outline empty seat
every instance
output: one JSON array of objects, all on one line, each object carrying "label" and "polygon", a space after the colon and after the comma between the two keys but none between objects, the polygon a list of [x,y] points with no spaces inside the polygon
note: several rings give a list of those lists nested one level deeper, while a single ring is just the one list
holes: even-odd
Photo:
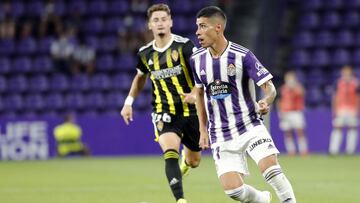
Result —
[{"label": "empty seat", "polygon": [[9,93],[20,93],[25,92],[28,88],[28,82],[24,75],[17,75],[8,79],[8,81],[7,85],[8,89],[7,89]]},{"label": "empty seat", "polygon": [[86,109],[90,110],[93,109],[104,109],[105,107],[105,100],[103,96],[100,92],[93,92],[87,95],[86,95],[85,99],[86,103]]},{"label": "empty seat", "polygon": [[290,61],[290,65],[296,68],[309,65],[310,63],[310,58],[308,53],[304,50],[296,50],[291,56]]},{"label": "empty seat", "polygon": [[55,92],[60,92],[68,90],[70,85],[69,86],[69,81],[67,77],[65,75],[61,74],[55,74],[55,75],[51,77],[50,82],[50,89]]},{"label": "empty seat", "polygon": [[335,36],[337,46],[340,47],[349,47],[354,45],[354,37],[351,31],[347,30],[341,30],[340,32],[336,33],[336,38]]},{"label": "empty seat", "polygon": [[29,111],[29,110],[36,111],[41,111],[44,109],[45,103],[45,99],[41,96],[43,95],[39,94],[34,93],[36,94],[31,94],[27,95],[24,99],[24,108]]},{"label": "empty seat", "polygon": [[307,48],[312,47],[314,43],[313,39],[313,35],[309,32],[305,31],[301,32],[300,32],[295,35],[294,40],[293,42],[295,47],[300,48]]},{"label": "empty seat", "polygon": [[96,90],[102,91],[109,90],[111,84],[109,83],[111,82],[109,76],[105,74],[95,74],[91,79],[91,89]]},{"label": "empty seat", "polygon": [[82,93],[76,92],[74,93],[70,93],[65,96],[65,108],[68,110],[83,110],[85,106],[85,102]]},{"label": "empty seat", "polygon": [[19,58],[15,58],[13,62],[13,66],[11,71],[14,73],[27,73],[31,71],[32,67],[32,62],[30,58],[28,57],[17,57]]},{"label": "empty seat", "polygon": [[44,75],[36,75],[32,77],[31,76],[29,83],[29,90],[32,92],[36,93],[40,92],[44,92],[48,91],[49,87],[49,85],[47,77]]},{"label": "empty seat", "polygon": [[333,46],[335,42],[333,41],[335,41],[332,33],[326,30],[322,30],[322,31],[316,33],[314,42],[317,47],[322,48],[327,48]]},{"label": "empty seat", "polygon": [[339,27],[341,20],[339,14],[335,12],[326,12],[322,17],[322,25],[324,28],[331,29]]},{"label": "empty seat", "polygon": [[101,71],[109,71],[114,70],[114,60],[112,55],[108,54],[104,55],[102,55],[97,57],[96,64],[96,70]]},{"label": "empty seat", "polygon": [[338,49],[334,51],[331,58],[332,59],[331,61],[333,65],[338,66],[342,66],[348,64],[349,64],[350,60],[350,55],[349,51],[348,51],[344,49]]},{"label": "empty seat", "polygon": [[329,65],[330,61],[329,62],[330,58],[329,54],[326,50],[322,49],[319,49],[314,51],[311,58],[312,58],[312,60],[311,64],[315,66],[316,67],[323,67]]},{"label": "empty seat", "polygon": [[88,13],[92,15],[102,15],[106,13],[107,11],[107,3],[106,1],[98,0],[93,0],[95,1],[90,1],[89,5],[88,6]]},{"label": "empty seat", "polygon": [[37,50],[37,46],[36,42],[32,37],[28,37],[28,38],[23,39],[19,41],[18,40],[17,46],[17,50],[16,50],[18,54],[28,55],[31,54],[35,53]]},{"label": "empty seat", "polygon": [[8,58],[2,57],[0,59],[0,73],[1,75],[5,74],[9,72],[11,67],[10,60]]},{"label": "empty seat", "polygon": [[319,15],[313,12],[308,12],[310,13],[305,13],[304,15],[300,16],[299,24],[300,28],[305,29],[313,29],[318,27],[320,22]]},{"label": "empty seat", "polygon": [[33,70],[37,72],[44,73],[46,73],[54,71],[53,67],[52,66],[52,61],[50,57],[48,56],[39,56],[35,58],[33,62]]},{"label": "empty seat", "polygon": [[71,90],[76,91],[85,91],[89,90],[90,87],[89,76],[85,74],[80,74],[72,77],[70,83],[71,87],[70,85]]},{"label": "empty seat", "polygon": [[23,100],[21,95],[17,94],[10,94],[5,97],[3,101],[4,101],[4,108],[6,111],[10,111],[14,112],[18,111],[23,110]]},{"label": "empty seat", "polygon": [[48,111],[56,110],[60,110],[64,109],[65,103],[64,105],[64,100],[62,94],[58,93],[51,93],[45,97],[45,101],[44,108]]}]

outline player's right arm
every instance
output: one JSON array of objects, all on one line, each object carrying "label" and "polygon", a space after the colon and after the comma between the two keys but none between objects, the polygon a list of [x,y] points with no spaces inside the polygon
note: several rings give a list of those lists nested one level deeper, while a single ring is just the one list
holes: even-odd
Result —
[{"label": "player's right arm", "polygon": [[131,122],[133,119],[132,103],[139,94],[143,88],[145,84],[149,71],[149,70],[144,63],[144,56],[141,56],[140,52],[138,52],[137,56],[138,62],[136,67],[137,69],[137,73],[132,82],[131,88],[125,101],[123,107],[121,111],[121,115],[128,126],[130,120]]},{"label": "player's right arm", "polygon": [[137,73],[132,82],[131,88],[125,101],[123,107],[121,111],[121,115],[127,125],[130,123],[128,122],[133,120],[133,117],[132,104],[134,100],[139,94],[143,88],[145,84],[147,78],[147,74]]},{"label": "player's right arm", "polygon": [[200,134],[199,147],[203,149],[205,149],[209,148],[209,137],[207,129],[207,121],[208,123],[207,115],[205,107],[204,94],[204,88],[202,87],[197,87],[195,86],[192,91],[195,95],[196,99],[197,98],[195,103],[196,105],[197,112],[199,123],[199,130]]}]

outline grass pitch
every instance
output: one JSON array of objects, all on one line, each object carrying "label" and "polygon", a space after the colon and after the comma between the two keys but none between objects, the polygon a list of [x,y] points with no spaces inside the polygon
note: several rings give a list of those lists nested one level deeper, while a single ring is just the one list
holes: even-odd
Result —
[{"label": "grass pitch", "polygon": [[[47,161],[0,162],[0,203],[146,203],[170,203],[175,202],[168,187],[164,173],[164,164],[160,155],[156,157],[127,157],[105,158],[71,159],[60,160],[56,159]],[[280,156],[280,161],[283,169],[292,183],[299,203],[360,203],[360,156],[344,156],[332,157],[316,155],[304,158]],[[234,202],[224,194],[216,176],[214,165],[211,157],[205,155],[199,168],[192,170],[190,174],[184,181],[185,195],[189,203],[227,203]],[[246,182],[262,190],[272,190],[264,181],[260,173],[253,162],[249,158],[249,165],[251,172],[251,176],[246,178]],[[274,192],[272,202],[279,202]]]}]

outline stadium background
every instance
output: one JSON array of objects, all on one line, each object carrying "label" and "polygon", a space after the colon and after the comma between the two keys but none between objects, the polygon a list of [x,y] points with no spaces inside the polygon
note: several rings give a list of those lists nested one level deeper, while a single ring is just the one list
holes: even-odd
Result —
[{"label": "stadium background", "polygon": [[[345,64],[351,64],[355,69],[355,74],[360,78],[360,0],[254,0],[250,1],[228,0],[211,1],[171,0],[167,1],[157,0],[43,0],[2,0],[0,5],[0,160],[52,159],[55,155],[55,144],[52,132],[54,127],[62,121],[64,115],[70,112],[75,113],[84,133],[83,141],[88,144],[93,156],[119,156],[123,158],[111,160],[75,160],[79,162],[52,160],[40,164],[51,164],[44,167],[37,166],[38,162],[0,162],[1,179],[5,180],[0,186],[1,202],[25,202],[12,195],[20,191],[30,192],[18,186],[32,187],[31,183],[25,184],[16,178],[35,175],[34,186],[38,183],[43,172],[52,169],[56,174],[64,165],[75,171],[97,170],[101,171],[107,164],[115,170],[106,172],[114,176],[126,166],[127,176],[131,177],[133,172],[144,166],[135,164],[137,161],[159,166],[161,171],[161,160],[154,158],[124,158],[129,155],[160,155],[161,151],[153,139],[153,128],[150,117],[151,87],[148,82],[143,92],[134,103],[135,117],[130,126],[125,125],[119,114],[135,72],[135,54],[138,48],[152,38],[146,27],[146,8],[153,3],[164,2],[170,5],[174,22],[172,32],[188,37],[197,43],[195,35],[195,14],[201,8],[208,5],[217,5],[224,9],[228,16],[228,26],[225,34],[229,39],[251,49],[274,76],[274,82],[277,87],[282,83],[283,73],[290,69],[294,70],[306,88],[306,119],[310,153],[327,154],[331,125],[330,102],[340,67]],[[329,158],[325,155],[314,155],[307,159],[282,157],[283,164],[289,168],[290,175],[295,181],[295,188],[300,188],[300,202],[357,202],[356,190],[360,189],[358,177],[353,169],[344,167],[351,165],[359,170],[358,156],[351,157]],[[95,70],[93,74],[81,73],[75,75],[61,72],[54,68],[50,50],[51,45],[58,37],[57,22],[65,29],[69,29],[71,41],[74,45],[84,43],[96,51]],[[276,110],[274,107],[270,117],[270,130],[279,149],[284,152],[283,137],[279,129]],[[320,197],[324,197],[326,192],[333,193],[346,187],[349,194],[343,194],[335,198],[311,199],[313,190],[324,191]],[[208,164],[212,183],[216,185],[215,175],[210,158],[205,158],[204,165]],[[302,174],[301,168],[310,165],[315,175],[310,177]],[[320,179],[320,183],[308,188],[305,182]],[[214,201],[227,202],[218,187],[219,200],[213,197]],[[28,202],[48,202],[47,197],[58,192],[53,191],[44,199]],[[3,33],[9,28],[14,30],[13,35]],[[83,181],[94,174],[85,172]],[[140,202],[135,198],[119,202]],[[250,180],[257,184],[261,182],[260,177]],[[193,184],[203,184],[204,180],[196,179]],[[155,180],[143,178],[138,184]],[[52,202],[62,202],[68,199],[59,198]],[[51,15],[49,22],[44,22],[45,16]],[[340,185],[333,186],[333,181],[341,181]],[[30,191],[46,193],[47,189]],[[324,172],[322,167],[333,168]],[[51,173],[49,179],[57,180]],[[333,191],[327,191],[327,187],[332,187]],[[171,200],[166,199],[157,202],[167,202]],[[114,165],[117,161],[124,166]],[[105,164],[97,169],[97,164]],[[156,199],[154,192],[150,198]],[[71,189],[59,191],[66,192],[71,191]],[[94,202],[103,202],[94,198]],[[115,202],[108,198],[106,202]],[[340,175],[333,178],[334,173]],[[96,181],[91,183],[102,185]],[[162,172],[157,175],[162,178]]]}]

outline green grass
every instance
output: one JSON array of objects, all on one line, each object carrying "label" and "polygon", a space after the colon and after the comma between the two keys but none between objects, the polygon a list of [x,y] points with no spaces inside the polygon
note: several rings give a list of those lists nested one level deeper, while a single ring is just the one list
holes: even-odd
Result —
[{"label": "green grass", "polygon": [[[175,202],[166,183],[162,158],[158,157],[139,157],[105,158],[76,159],[40,161],[10,162],[0,162],[0,203],[138,203],[142,202],[153,203],[168,203]],[[360,157],[351,156],[328,157],[319,155],[305,158],[280,156],[280,161],[283,169],[293,185],[299,203],[360,203]],[[234,202],[224,194],[216,176],[213,162],[210,157],[204,157],[200,167],[195,170],[184,180],[185,195],[189,203],[227,203]],[[253,162],[249,160],[251,176],[246,178],[246,182],[260,189],[272,190],[265,182]],[[278,202],[276,195],[273,193],[273,202]]]}]

